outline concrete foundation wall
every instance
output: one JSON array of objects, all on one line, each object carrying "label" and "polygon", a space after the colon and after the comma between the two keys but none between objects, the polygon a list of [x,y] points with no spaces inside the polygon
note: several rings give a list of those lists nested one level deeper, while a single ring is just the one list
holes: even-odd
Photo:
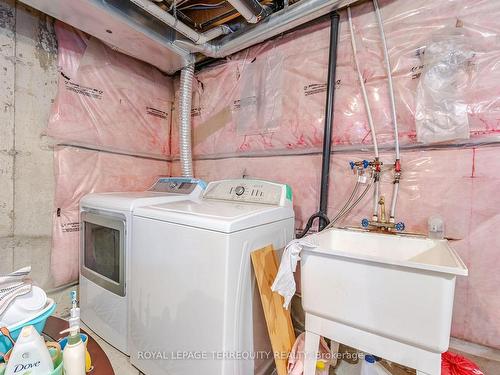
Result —
[{"label": "concrete foundation wall", "polygon": [[36,283],[45,288],[50,288],[50,259],[54,186],[53,167],[53,153],[51,149],[40,136],[41,131],[46,127],[51,106],[57,91],[57,44],[53,28],[53,19],[18,2],[11,0],[0,0],[0,274],[31,264],[33,271],[32,275]]}]

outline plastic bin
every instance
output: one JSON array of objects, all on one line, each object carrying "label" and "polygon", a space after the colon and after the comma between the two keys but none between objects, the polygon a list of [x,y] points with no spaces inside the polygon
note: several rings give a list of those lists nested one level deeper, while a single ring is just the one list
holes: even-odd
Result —
[{"label": "plastic bin", "polygon": [[[35,317],[20,322],[14,325],[7,327],[9,330],[14,340],[16,340],[24,326],[33,325],[37,331],[41,334],[45,326],[47,318],[52,315],[57,305],[52,299],[48,298],[47,302],[47,306]],[[7,353],[12,347],[10,340],[5,336],[0,333],[0,353]],[[0,359],[4,358],[0,354]]]}]

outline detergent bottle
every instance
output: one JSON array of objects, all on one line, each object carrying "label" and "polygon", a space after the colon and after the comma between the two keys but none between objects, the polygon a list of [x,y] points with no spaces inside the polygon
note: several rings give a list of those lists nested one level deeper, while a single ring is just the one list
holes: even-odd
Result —
[{"label": "detergent bottle", "polygon": [[75,325],[59,333],[65,333],[69,332],[68,340],[66,345],[63,351],[63,367],[65,375],[85,375],[86,354],[86,350],[85,345],[82,340],[80,334],[80,329],[78,325]]},{"label": "detergent bottle", "polygon": [[23,328],[14,346],[5,370],[5,375],[23,374],[28,373],[31,375],[46,375],[51,373],[54,369],[52,359],[50,354],[43,339],[34,327],[30,325]]}]

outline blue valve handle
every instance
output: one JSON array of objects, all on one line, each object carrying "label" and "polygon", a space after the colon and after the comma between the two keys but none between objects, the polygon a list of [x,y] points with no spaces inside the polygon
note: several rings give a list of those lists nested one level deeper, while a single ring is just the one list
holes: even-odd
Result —
[{"label": "blue valve handle", "polygon": [[395,229],[400,232],[405,230],[405,224],[403,222],[399,222],[395,225]]},{"label": "blue valve handle", "polygon": [[[361,162],[364,169],[368,168],[370,164],[371,163],[367,160],[364,160]],[[353,169],[354,169],[356,165],[356,162],[352,161],[350,161],[349,164],[352,170]]]},{"label": "blue valve handle", "polygon": [[368,228],[369,224],[369,220],[367,218],[363,218],[365,219],[362,219],[361,224],[363,228]]}]

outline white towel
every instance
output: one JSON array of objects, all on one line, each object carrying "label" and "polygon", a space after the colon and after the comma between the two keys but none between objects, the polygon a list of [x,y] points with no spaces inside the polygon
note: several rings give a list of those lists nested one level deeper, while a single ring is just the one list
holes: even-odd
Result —
[{"label": "white towel", "polygon": [[314,248],[318,246],[304,239],[300,239],[298,240],[293,240],[286,246],[282,256],[280,265],[275,279],[271,288],[273,291],[278,293],[284,297],[284,302],[283,306],[287,309],[296,290],[296,285],[294,277],[294,273],[296,270],[298,261],[300,260],[300,254],[303,248]]}]

